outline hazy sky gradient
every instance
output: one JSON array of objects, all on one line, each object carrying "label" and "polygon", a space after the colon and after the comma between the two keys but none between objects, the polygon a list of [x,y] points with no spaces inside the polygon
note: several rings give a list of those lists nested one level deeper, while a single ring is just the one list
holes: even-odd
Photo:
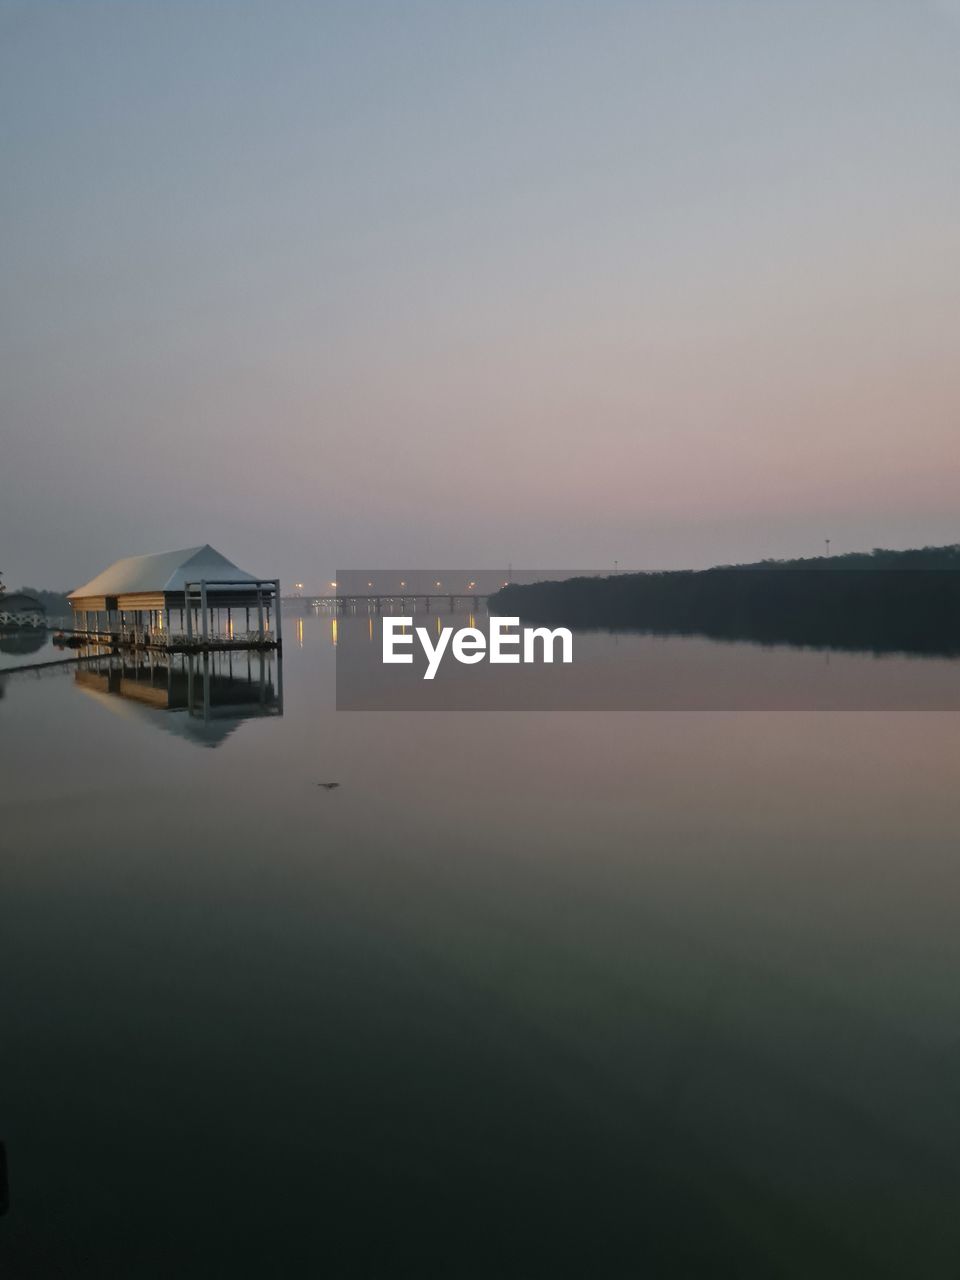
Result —
[{"label": "hazy sky gradient", "polygon": [[0,3],[0,289],[0,563],[9,586],[74,587],[117,556],[209,541],[252,571],[318,583],[351,563],[675,566],[819,552],[827,535],[836,549],[960,540],[960,361],[957,357],[960,292],[960,6],[945,0],[727,0],[342,2],[37,4]]}]

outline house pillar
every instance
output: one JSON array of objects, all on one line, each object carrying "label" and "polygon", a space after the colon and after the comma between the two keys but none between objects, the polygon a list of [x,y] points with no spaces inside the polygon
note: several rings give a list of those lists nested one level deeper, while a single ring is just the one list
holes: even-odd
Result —
[{"label": "house pillar", "polygon": [[280,588],[280,580],[274,580],[274,595],[276,611],[276,640],[278,649],[282,643],[282,610]]}]

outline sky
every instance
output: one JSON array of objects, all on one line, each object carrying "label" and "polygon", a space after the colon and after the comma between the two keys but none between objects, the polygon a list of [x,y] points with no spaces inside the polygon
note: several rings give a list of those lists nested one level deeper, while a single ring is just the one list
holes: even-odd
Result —
[{"label": "sky", "polygon": [[0,0],[0,565],[8,587],[72,588],[118,557],[209,542],[252,572],[320,585],[341,568],[376,566],[675,567],[820,553],[828,536],[834,551],[960,541],[960,361],[957,356],[960,291],[960,0],[370,0],[334,2]]}]

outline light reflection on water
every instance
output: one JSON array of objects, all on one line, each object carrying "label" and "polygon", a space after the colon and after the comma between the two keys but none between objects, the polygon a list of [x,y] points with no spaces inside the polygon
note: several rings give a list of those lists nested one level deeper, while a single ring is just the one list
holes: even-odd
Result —
[{"label": "light reflection on water", "polygon": [[[442,627],[488,629],[488,614],[434,605],[426,610],[410,601],[375,609],[363,603],[334,614],[316,610],[327,618],[337,655],[337,706],[342,710],[682,710],[686,711],[887,710],[960,710],[960,658],[882,650],[875,653],[714,639],[698,634],[673,635],[630,631],[574,631],[572,664],[460,665],[447,648],[433,679],[425,682],[426,655],[419,641],[401,651],[414,659],[412,665],[384,665],[381,660],[381,616],[412,616],[413,627],[440,635]],[[396,633],[407,636],[412,628],[400,626]]]},{"label": "light reflection on water", "polygon": [[117,717],[84,690],[74,671],[6,678],[0,709],[0,971],[17,979],[5,985],[0,1125],[10,1171],[10,1211],[0,1222],[0,1262],[11,1275],[664,1276],[950,1276],[957,1252],[954,1200],[960,1161],[956,1037],[960,1008],[958,716],[946,713],[334,714],[334,619],[307,614],[283,658],[283,715],[241,719],[216,751],[199,751],[155,723],[187,711]]}]

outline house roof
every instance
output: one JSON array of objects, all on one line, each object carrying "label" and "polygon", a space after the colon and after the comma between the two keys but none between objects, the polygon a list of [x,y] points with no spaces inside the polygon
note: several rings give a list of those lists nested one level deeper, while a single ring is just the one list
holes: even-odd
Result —
[{"label": "house roof", "polygon": [[183,591],[187,582],[195,583],[203,579],[225,580],[239,584],[256,583],[256,577],[242,570],[209,545],[205,545],[180,550],[125,558],[117,561],[88,582],[69,593],[69,599],[78,598]]},{"label": "house roof", "polygon": [[20,592],[0,594],[0,610],[12,612],[18,611],[27,612],[46,612],[45,607],[38,599],[26,593]]}]

